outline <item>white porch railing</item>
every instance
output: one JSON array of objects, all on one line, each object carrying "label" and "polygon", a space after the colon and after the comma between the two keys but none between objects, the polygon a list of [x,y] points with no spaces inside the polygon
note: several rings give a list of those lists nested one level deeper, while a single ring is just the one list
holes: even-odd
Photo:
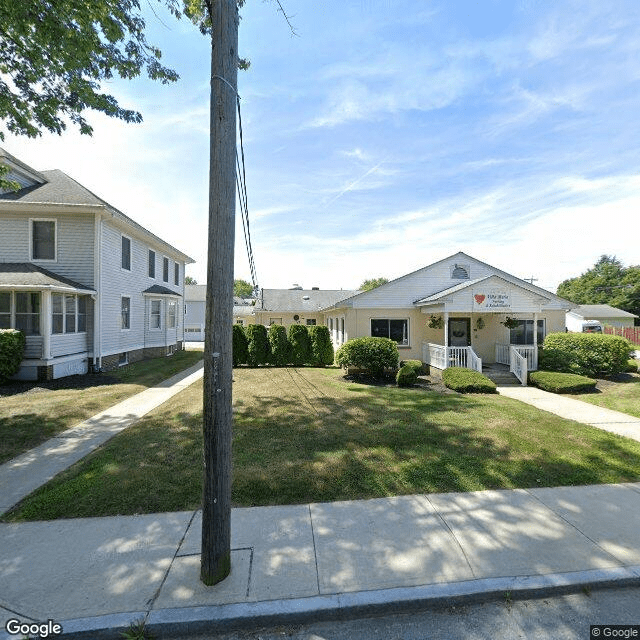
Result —
[{"label": "white porch railing", "polygon": [[459,367],[471,369],[482,372],[482,361],[473,350],[471,346],[463,347],[444,347],[446,346],[430,343],[423,343],[423,361],[428,364],[440,369],[444,369],[450,367]]},{"label": "white porch railing", "polygon": [[527,377],[528,367],[527,358],[520,353],[515,346],[510,346],[510,370],[520,381],[523,386],[527,386]]},{"label": "white porch railing", "polygon": [[510,353],[510,349],[515,349],[517,353],[527,360],[527,371],[537,370],[537,348],[533,345],[511,345],[496,343],[495,348],[495,359],[497,363],[508,365],[510,366],[511,362]]}]

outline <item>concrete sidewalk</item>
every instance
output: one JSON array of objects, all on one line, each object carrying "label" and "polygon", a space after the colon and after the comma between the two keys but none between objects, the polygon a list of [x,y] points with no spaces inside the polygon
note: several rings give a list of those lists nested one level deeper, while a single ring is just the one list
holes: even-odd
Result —
[{"label": "concrete sidewalk", "polygon": [[498,394],[521,401],[564,418],[572,420],[636,440],[640,442],[640,419],[630,415],[598,406],[576,399],[552,393],[530,386],[508,386],[498,388]]},{"label": "concrete sidewalk", "polygon": [[0,515],[59,473],[85,456],[102,444],[178,393],[203,376],[203,362],[201,361],[184,371],[113,406],[61,433],[38,446],[0,466]]},{"label": "concrete sidewalk", "polygon": [[235,509],[232,513],[232,574],[218,586],[206,587],[199,581],[201,520],[200,511],[137,516],[0,524],[0,615],[3,631],[7,620],[54,621],[63,625],[63,637],[114,638],[133,621],[144,619],[157,639],[237,627],[287,623],[375,613],[407,611],[422,606],[443,606],[473,600],[549,594],[592,586],[640,584],[640,483],[628,484],[408,496],[362,501]]}]

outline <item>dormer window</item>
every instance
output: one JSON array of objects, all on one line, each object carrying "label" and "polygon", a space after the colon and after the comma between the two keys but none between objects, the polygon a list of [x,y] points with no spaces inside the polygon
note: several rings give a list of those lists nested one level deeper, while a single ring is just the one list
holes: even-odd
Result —
[{"label": "dormer window", "polygon": [[451,268],[451,279],[465,280],[470,278],[469,273],[470,270],[468,265],[455,264]]}]

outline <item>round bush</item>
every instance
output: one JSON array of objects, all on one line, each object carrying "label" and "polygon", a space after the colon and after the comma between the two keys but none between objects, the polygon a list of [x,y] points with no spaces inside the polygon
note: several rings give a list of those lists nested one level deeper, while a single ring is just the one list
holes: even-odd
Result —
[{"label": "round bush", "polygon": [[425,369],[425,365],[419,360],[408,360],[400,362],[400,366],[403,367],[407,366],[413,368],[417,375],[422,375]]},{"label": "round bush", "polygon": [[2,384],[18,372],[24,355],[26,341],[25,336],[21,331],[10,329],[0,330],[0,384]]},{"label": "round bush", "polygon": [[247,364],[252,367],[266,364],[269,360],[270,352],[266,326],[256,324],[254,325],[248,325],[245,330],[248,343]]},{"label": "round bush", "polygon": [[286,366],[290,361],[290,354],[291,348],[287,336],[287,329],[282,325],[273,324],[269,327],[268,334],[268,339],[270,347],[270,363],[278,367]]},{"label": "round bush", "polygon": [[316,325],[308,327],[311,346],[310,355],[310,365],[320,367],[333,364],[334,360],[334,351],[328,327],[323,325]]},{"label": "round bush", "polygon": [[248,350],[247,351],[248,343],[247,338],[243,326],[235,323],[232,330],[232,350],[233,368],[243,364],[247,364]]},{"label": "round bush", "polygon": [[416,368],[406,364],[400,368],[396,376],[396,382],[399,387],[405,387],[414,385],[417,381],[417,373]]},{"label": "round bush", "polygon": [[290,346],[290,361],[295,366],[301,366],[307,363],[310,359],[310,345],[309,334],[306,326],[295,324],[289,327],[288,332],[288,338]]},{"label": "round bush", "polygon": [[531,384],[543,390],[555,393],[564,393],[571,394],[589,392],[595,389],[597,381],[588,377],[576,374],[558,372],[542,371],[534,371],[529,374],[529,380]]},{"label": "round bush", "polygon": [[370,337],[350,339],[339,348],[336,354],[336,363],[342,367],[354,367],[365,370],[375,377],[381,377],[386,369],[397,369],[399,360],[399,354],[396,342],[388,338]]},{"label": "round bush", "polygon": [[448,387],[460,393],[497,393],[497,388],[494,382],[479,372],[461,367],[451,367],[444,370],[442,374],[443,383]]}]

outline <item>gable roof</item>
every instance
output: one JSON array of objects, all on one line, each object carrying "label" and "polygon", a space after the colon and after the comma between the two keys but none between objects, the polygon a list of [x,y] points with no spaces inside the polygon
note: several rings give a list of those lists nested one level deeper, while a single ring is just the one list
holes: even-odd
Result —
[{"label": "gable roof", "polygon": [[0,288],[5,289],[18,288],[29,289],[27,288],[81,291],[87,293],[95,293],[94,289],[52,272],[39,266],[29,263],[0,263]]},{"label": "gable roof", "polygon": [[180,293],[174,291],[166,287],[157,284],[150,287],[142,292],[144,296],[144,294],[151,295],[162,295],[182,297]]},{"label": "gable roof", "polygon": [[19,208],[31,206],[66,207],[73,207],[74,209],[93,208],[110,214],[114,220],[165,248],[187,264],[195,263],[194,260],[154,234],[127,216],[121,211],[98,196],[62,171],[55,169],[36,172],[0,147],[0,160],[5,157],[9,162],[4,164],[21,165],[41,178],[42,182],[30,185],[19,190],[0,193],[0,208]]},{"label": "gable roof", "polygon": [[351,297],[358,292],[351,290],[289,289],[261,289],[261,295],[256,305],[256,311],[306,312],[316,312],[322,309],[333,306],[338,302],[346,298]]},{"label": "gable roof", "polygon": [[580,305],[575,307],[571,312],[586,318],[593,318],[595,319],[600,317],[605,318],[633,318],[638,317],[637,315],[605,304],[597,304],[595,305]]}]

